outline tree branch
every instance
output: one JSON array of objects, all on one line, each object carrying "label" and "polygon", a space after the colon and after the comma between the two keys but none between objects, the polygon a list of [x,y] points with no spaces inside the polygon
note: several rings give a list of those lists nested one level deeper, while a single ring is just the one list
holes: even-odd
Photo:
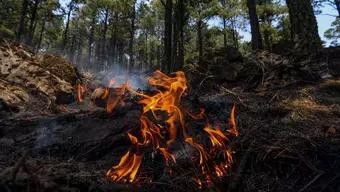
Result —
[{"label": "tree branch", "polygon": [[166,5],[164,1],[162,0],[160,0],[160,1],[165,8],[166,6]]}]

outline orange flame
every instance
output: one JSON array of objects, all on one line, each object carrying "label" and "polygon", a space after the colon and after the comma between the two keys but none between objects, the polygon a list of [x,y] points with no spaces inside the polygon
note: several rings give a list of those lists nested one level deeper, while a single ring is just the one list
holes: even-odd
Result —
[{"label": "orange flame", "polygon": [[77,84],[76,88],[77,90],[77,100],[79,103],[83,103],[84,102],[85,92],[86,92],[85,90],[85,86],[80,84]]},{"label": "orange flame", "polygon": [[[204,186],[210,187],[214,184],[212,178],[225,176],[232,162],[232,153],[227,144],[229,135],[234,136],[238,136],[239,134],[236,128],[235,117],[235,106],[231,109],[229,120],[229,129],[225,132],[218,128],[212,128],[209,124],[203,129],[207,133],[211,143],[211,148],[207,148],[203,145],[196,142],[193,137],[189,136],[180,104],[181,98],[187,89],[186,80],[184,73],[180,71],[175,73],[173,77],[168,76],[157,70],[153,76],[149,78],[149,84],[155,87],[158,91],[153,95],[148,95],[137,92],[129,88],[127,83],[114,90],[107,88],[103,95],[102,99],[107,99],[107,112],[111,113],[116,106],[123,103],[123,96],[127,90],[141,97],[140,104],[144,106],[140,120],[140,127],[137,136],[127,133],[132,144],[133,152],[130,150],[122,157],[118,165],[114,166],[105,174],[115,182],[134,182],[142,161],[142,159],[145,149],[149,148],[159,152],[163,156],[166,167],[172,163],[176,163],[176,159],[169,149],[179,136],[183,136],[186,143],[196,149],[199,155],[199,162],[200,170],[202,175],[193,178],[196,183],[202,188],[204,178]],[[206,119],[206,116],[203,108],[198,115],[187,113],[194,120]],[[216,160],[214,159],[222,153],[222,160]],[[111,81],[109,87],[113,86],[114,80],[111,86]],[[166,124],[158,123],[162,121]]]},{"label": "orange flame", "polygon": [[132,153],[131,154],[129,150],[121,159],[118,165],[116,166],[114,166],[105,174],[109,177],[114,181],[118,182],[119,181],[126,177],[128,178],[128,182],[133,182],[135,178],[142,161],[142,157],[143,156]]},{"label": "orange flame", "polygon": [[239,136],[239,133],[236,126],[235,117],[235,113],[236,107],[234,104],[230,113],[229,122],[229,128],[228,132],[232,134],[234,136]]},{"label": "orange flame", "polygon": [[[127,89],[128,85],[127,83],[126,83],[121,86],[122,87],[116,88],[115,88],[110,96],[108,96],[107,101],[106,109],[107,113],[112,113],[114,108],[120,104],[121,105],[123,105],[124,101],[123,102],[123,97]],[[107,88],[108,92],[110,91]]]}]

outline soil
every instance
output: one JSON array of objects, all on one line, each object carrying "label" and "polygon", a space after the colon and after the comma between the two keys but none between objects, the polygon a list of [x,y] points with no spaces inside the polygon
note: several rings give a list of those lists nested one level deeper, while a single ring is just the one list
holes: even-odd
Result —
[{"label": "soil", "polygon": [[[216,84],[212,78],[191,78],[192,72],[188,71],[188,77],[191,82],[188,93],[183,99],[183,106],[196,110],[201,107],[206,108],[208,119],[215,122],[226,123],[231,107],[235,102],[237,107],[236,116],[240,136],[231,141],[234,152],[234,163],[228,176],[216,182],[212,188],[203,187],[202,191],[339,191],[340,171],[340,81],[337,77],[315,81],[290,81],[277,78],[268,71],[259,76],[257,73],[246,81]],[[150,154],[145,159],[139,175],[140,181],[136,184],[120,184],[114,183],[104,175],[110,167],[118,162],[120,158],[131,146],[126,132],[139,126],[139,117],[142,111],[135,98],[129,98],[125,105],[115,110],[113,114],[107,114],[103,108],[90,105],[88,101],[83,104],[74,103],[55,106],[55,110],[49,110],[44,113],[29,112],[6,112],[0,119],[0,191],[143,191],[199,191],[198,186],[191,180],[194,169],[188,168],[191,163],[183,156],[172,169],[176,174],[170,175],[162,168],[164,164],[157,154]],[[202,131],[201,123],[187,121],[194,133]],[[188,149],[182,145],[176,152]],[[246,83],[251,79],[257,82],[253,84]],[[153,180],[145,182],[151,174]]]}]

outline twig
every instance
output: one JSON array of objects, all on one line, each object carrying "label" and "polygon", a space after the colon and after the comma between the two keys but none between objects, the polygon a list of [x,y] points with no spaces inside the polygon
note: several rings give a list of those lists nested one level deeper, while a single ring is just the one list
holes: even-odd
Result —
[{"label": "twig", "polygon": [[199,87],[200,90],[201,88],[201,87],[204,82],[205,81],[210,78],[214,78],[216,76],[211,75],[206,77],[200,82]]},{"label": "twig", "polygon": [[24,152],[24,153],[17,162],[13,168],[11,174],[11,179],[14,181],[18,172],[20,167],[25,163],[25,160],[28,154],[28,151]]},{"label": "twig", "polygon": [[243,171],[245,170],[246,166],[247,163],[250,156],[250,152],[252,148],[252,144],[247,150],[244,155],[243,155],[239,165],[237,171],[235,175],[231,181],[230,185],[229,186],[228,191],[234,191],[237,187],[239,184],[242,177]]},{"label": "twig", "polygon": [[300,188],[299,192],[303,192],[305,190],[311,185],[321,176],[325,173],[323,172],[321,172],[321,173],[314,177],[314,179],[312,180],[306,185],[301,189]]},{"label": "twig", "polygon": [[244,107],[246,107],[246,106],[240,97],[239,94],[236,93],[222,86],[220,86],[220,90],[224,91],[236,97],[241,105]]}]

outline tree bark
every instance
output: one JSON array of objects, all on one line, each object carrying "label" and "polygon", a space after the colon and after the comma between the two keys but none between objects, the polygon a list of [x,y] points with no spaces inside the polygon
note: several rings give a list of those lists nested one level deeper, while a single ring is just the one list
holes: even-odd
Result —
[{"label": "tree bark", "polygon": [[36,50],[36,52],[38,52],[41,46],[42,41],[44,32],[45,32],[45,27],[47,19],[47,16],[45,16],[42,22],[40,33],[38,42]]},{"label": "tree bark", "polygon": [[129,50],[130,62],[129,60],[128,66],[127,68],[128,72],[132,72],[131,71],[134,67],[135,62],[134,59],[134,44],[135,28],[136,10],[135,11],[136,0],[134,0],[133,3],[133,5],[131,9],[131,14],[130,33]]},{"label": "tree bark", "polygon": [[26,42],[30,45],[32,45],[35,29],[35,25],[37,13],[37,10],[40,3],[40,0],[35,0],[31,11],[31,16],[29,29],[29,33],[28,42]]},{"label": "tree bark", "polygon": [[101,64],[105,64],[106,60],[107,62],[106,55],[106,45],[107,47],[106,38],[108,28],[108,24],[109,10],[107,9],[105,9],[104,17],[103,30],[101,42],[100,60]]},{"label": "tree bark", "polygon": [[334,2],[338,12],[338,17],[340,17],[340,0],[334,0]]},{"label": "tree bark", "polygon": [[73,9],[74,3],[74,2],[75,1],[71,0],[71,2],[70,2],[68,7],[69,9],[67,15],[67,17],[65,29],[63,36],[63,45],[62,49],[64,50],[66,47],[68,39],[68,34],[70,19],[71,14]]},{"label": "tree bark", "polygon": [[149,50],[148,45],[148,32],[146,29],[145,34],[145,67],[147,68],[150,63],[149,61],[148,52],[149,54],[148,48]]},{"label": "tree bark", "polygon": [[186,16],[185,1],[183,0],[178,0],[177,5],[177,22],[178,28],[177,26],[178,34],[177,47],[178,51],[177,56],[175,70],[182,70],[182,69],[184,65],[184,45],[185,41],[184,36],[184,29],[186,21]]},{"label": "tree bark", "polygon": [[227,45],[227,38],[226,23],[226,18],[224,17],[222,18],[223,22],[223,32],[224,46],[226,49]]},{"label": "tree bark", "polygon": [[203,23],[202,19],[199,18],[197,22],[197,45],[199,56],[199,62],[197,63],[202,64],[203,48],[203,42],[202,27]]},{"label": "tree bark", "polygon": [[234,18],[231,18],[230,22],[231,21],[232,34],[233,42],[234,47],[237,48],[239,47],[238,38],[237,30],[235,25],[235,21]]},{"label": "tree bark", "polygon": [[[225,16],[222,16],[223,27],[223,31],[224,45],[225,49],[227,46],[227,37],[226,24],[226,20]],[[224,0],[220,0],[221,3],[224,8],[226,5],[226,1]]]},{"label": "tree bark", "polygon": [[90,31],[88,43],[88,63],[90,66],[90,68],[93,60],[93,51],[92,47],[94,40],[95,27],[96,21],[96,13],[94,13],[92,17],[92,19]]},{"label": "tree bark", "polygon": [[116,61],[117,53],[116,55],[117,51],[116,52],[117,48],[117,28],[119,16],[117,12],[115,12],[113,21],[112,25],[111,38],[111,46],[110,44],[111,49],[111,53],[107,52],[109,54],[111,54],[111,56],[108,56],[111,58],[110,63],[112,65],[114,65]]},{"label": "tree bark", "polygon": [[294,50],[295,48],[294,55],[298,58],[304,59],[306,57],[316,54],[321,47],[321,40],[318,34],[318,30],[317,23],[310,0],[298,0],[300,1],[292,0],[286,0],[287,6],[288,6],[291,25],[292,38],[294,45]]},{"label": "tree bark", "polygon": [[25,19],[28,11],[28,7],[29,1],[27,0],[23,0],[22,3],[21,15],[20,18],[18,27],[16,36],[16,40],[19,42],[21,42],[23,34],[24,34],[25,30]]},{"label": "tree bark", "polygon": [[163,66],[167,72],[171,72],[171,69],[173,65],[172,56],[172,20],[173,4],[172,0],[166,0],[165,7],[165,21],[164,40],[164,49]]},{"label": "tree bark", "polygon": [[256,11],[256,4],[255,0],[247,0],[247,4],[249,16],[250,23],[251,29],[251,33],[252,39],[251,41],[252,45],[252,49],[255,50],[261,49],[263,48],[262,39],[260,31],[259,22],[258,17]]}]

